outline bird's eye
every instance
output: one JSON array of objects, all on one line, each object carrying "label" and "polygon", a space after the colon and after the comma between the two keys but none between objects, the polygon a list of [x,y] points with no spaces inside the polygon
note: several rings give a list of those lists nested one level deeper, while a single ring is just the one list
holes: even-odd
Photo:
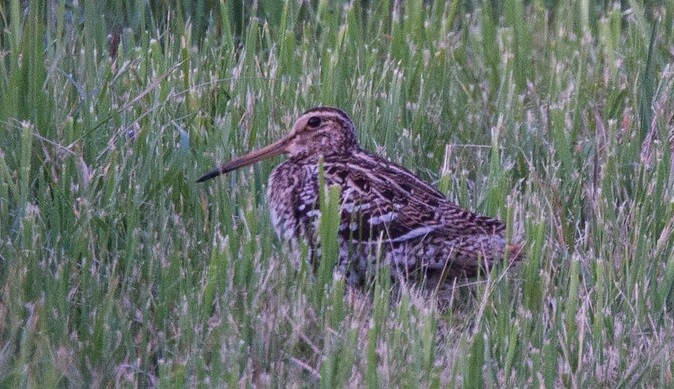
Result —
[{"label": "bird's eye", "polygon": [[307,125],[310,127],[314,127],[312,128],[318,127],[321,123],[321,118],[317,116],[313,116],[308,120]]}]

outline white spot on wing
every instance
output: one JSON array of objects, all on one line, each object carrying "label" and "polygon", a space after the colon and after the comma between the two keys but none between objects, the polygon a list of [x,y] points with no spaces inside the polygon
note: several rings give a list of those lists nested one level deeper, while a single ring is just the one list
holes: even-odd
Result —
[{"label": "white spot on wing", "polygon": [[371,208],[371,204],[363,203],[365,204],[358,204],[351,202],[344,202],[342,205],[342,210],[347,212],[350,213],[354,213],[359,212],[370,209]]},{"label": "white spot on wing", "polygon": [[418,237],[426,235],[435,229],[427,226],[425,227],[420,227],[412,230],[403,235],[400,236],[394,239],[390,240],[390,242],[395,243],[402,242],[413,239]]},{"label": "white spot on wing", "polygon": [[393,220],[394,220],[397,215],[395,212],[390,212],[388,213],[371,217],[368,219],[368,223],[372,225],[391,222]]}]

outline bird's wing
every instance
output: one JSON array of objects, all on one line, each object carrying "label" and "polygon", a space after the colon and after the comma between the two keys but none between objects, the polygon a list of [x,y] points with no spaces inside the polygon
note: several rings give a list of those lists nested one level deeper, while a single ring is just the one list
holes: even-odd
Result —
[{"label": "bird's wing", "polygon": [[325,159],[324,168],[327,183],[341,185],[342,210],[341,231],[344,237],[354,241],[370,241],[381,240],[385,243],[397,243],[432,236],[441,236],[449,240],[458,239],[473,234],[503,234],[504,226],[499,220],[477,215],[454,204],[435,189],[421,180],[405,169],[371,154],[360,152],[348,159]]}]

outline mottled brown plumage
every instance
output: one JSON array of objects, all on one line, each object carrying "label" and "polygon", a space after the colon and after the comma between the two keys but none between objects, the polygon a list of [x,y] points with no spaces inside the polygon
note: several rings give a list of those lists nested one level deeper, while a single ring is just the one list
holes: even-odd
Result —
[{"label": "mottled brown plumage", "polygon": [[300,116],[289,134],[277,142],[224,164],[200,178],[200,182],[277,154],[288,154],[288,159],[273,170],[269,179],[268,196],[273,224],[278,236],[295,248],[298,239],[306,239],[313,254],[312,259],[318,255],[319,246],[316,228],[320,211],[318,205],[318,164],[321,157],[326,185],[338,185],[341,189],[339,240],[340,248],[338,271],[347,277],[348,283],[357,284],[363,282],[372,274],[378,259],[381,263],[390,264],[392,277],[423,281],[431,288],[459,276],[472,276],[507,257],[511,262],[521,258],[519,246],[506,243],[504,224],[496,219],[475,214],[458,206],[407,170],[380,157],[362,150],[357,143],[353,122],[342,110],[329,107],[318,107],[307,111]]}]

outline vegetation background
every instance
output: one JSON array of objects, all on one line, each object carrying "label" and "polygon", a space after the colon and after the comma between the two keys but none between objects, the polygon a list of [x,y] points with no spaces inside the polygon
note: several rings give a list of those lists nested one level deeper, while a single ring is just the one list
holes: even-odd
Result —
[{"label": "vegetation background", "polygon": [[[672,117],[674,113],[674,2],[530,0],[480,1],[184,1],[8,1],[0,5],[0,387],[227,386],[526,387],[653,387],[674,385],[672,290],[674,283]],[[339,106],[353,116],[363,146],[411,169],[464,207],[507,220],[511,235],[525,242],[528,257],[517,269],[497,269],[483,279],[457,285],[445,310],[413,289],[394,299],[383,275],[366,291],[351,291],[327,271],[317,275],[294,265],[273,234],[264,195],[267,177],[278,158],[199,186],[194,179],[220,162],[274,140],[286,132],[298,113],[320,104]]]}]

